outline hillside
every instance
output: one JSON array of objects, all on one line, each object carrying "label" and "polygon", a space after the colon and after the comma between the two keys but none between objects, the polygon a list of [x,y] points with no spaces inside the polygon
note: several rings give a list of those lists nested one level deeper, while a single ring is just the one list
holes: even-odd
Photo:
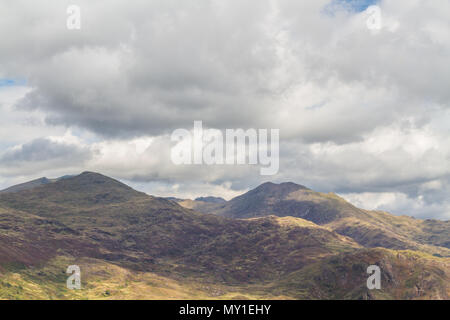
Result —
[{"label": "hillside", "polygon": [[280,217],[291,216],[301,218],[329,228],[338,233],[350,237],[363,246],[375,248],[380,247],[404,250],[408,249],[425,251],[434,254],[450,257],[450,221],[422,220],[404,216],[397,216],[384,212],[359,209],[335,194],[331,193],[327,194],[313,191],[303,186],[292,183],[284,183],[278,184],[266,183],[225,203],[214,205],[207,205],[197,202],[179,202],[180,204],[202,212],[214,213],[221,216],[243,219],[260,216],[275,215]]},{"label": "hillside", "polygon": [[[347,236],[334,231],[330,226],[298,217],[269,215],[244,219],[236,219],[201,213],[183,207],[174,201],[150,196],[134,190],[118,181],[96,173],[86,172],[80,175],[18,191],[0,194],[0,298],[42,298],[46,299],[89,298],[93,299],[128,298],[208,298],[221,299],[241,297],[274,299],[343,298],[349,299],[370,298],[425,298],[436,297],[446,299],[450,296],[448,267],[449,259],[418,252],[404,253],[392,250],[368,249]],[[379,264],[390,279],[400,279],[409,285],[421,287],[420,295],[416,295],[402,282],[386,286],[378,296],[368,290],[365,286],[367,263]],[[65,289],[65,269],[73,263],[81,266],[83,277],[83,290],[74,292]],[[343,270],[347,270],[345,290],[330,289],[330,282]],[[293,185],[286,185],[275,197],[292,196]],[[428,224],[426,230],[442,230],[435,225]],[[408,259],[392,259],[398,255]],[[343,214],[342,218],[355,217]],[[371,257],[361,260],[360,256]]]},{"label": "hillside", "polygon": [[[211,215],[204,215],[187,210],[168,200],[152,197],[135,191],[119,182],[97,174],[85,173],[77,177],[33,189],[0,196],[0,203],[7,206],[11,209],[25,211],[33,215],[34,219],[25,220],[21,214],[4,213],[8,218],[20,215],[23,220],[6,220],[23,227],[14,236],[36,245],[33,229],[35,224],[49,226],[58,225],[58,228],[40,230],[41,233],[55,239],[64,239],[64,246],[57,248],[73,255],[73,242],[84,241],[83,248],[98,248],[91,252],[80,252],[84,255],[113,261],[136,269],[151,270],[158,266],[157,260],[168,264],[167,260],[173,260],[195,273],[216,272],[229,279],[258,278],[270,277],[278,272],[289,271],[292,266],[302,265],[314,260],[316,256],[333,254],[335,249],[346,251],[358,246],[344,237],[313,224],[308,223],[289,226],[279,223],[278,218],[273,217],[244,221],[238,221]],[[44,253],[49,246],[46,242],[38,252],[43,252],[43,258],[48,257]],[[312,233],[314,238],[308,237]]]}]

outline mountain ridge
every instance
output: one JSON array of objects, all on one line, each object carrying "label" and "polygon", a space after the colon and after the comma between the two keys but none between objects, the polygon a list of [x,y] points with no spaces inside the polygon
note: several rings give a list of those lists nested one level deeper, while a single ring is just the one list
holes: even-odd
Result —
[{"label": "mountain ridge", "polygon": [[232,218],[245,219],[270,215],[275,215],[281,217],[292,216],[308,220],[320,225],[328,227],[342,235],[349,236],[362,245],[370,247],[382,247],[394,249],[420,249],[434,254],[450,256],[450,222],[437,220],[428,221],[405,216],[396,216],[386,212],[365,210],[358,208],[344,199],[333,193],[324,193],[316,192],[304,186],[290,182],[278,184],[268,182],[261,185],[224,203],[218,204],[205,204],[193,201],[178,201],[180,205],[205,213],[211,213]]},{"label": "mountain ridge", "polygon": [[48,179],[47,177],[43,177],[33,180],[15,185],[9,187],[0,191],[0,193],[8,193],[21,191],[28,190],[35,188],[39,186],[51,183],[65,179],[73,177],[72,175],[65,175],[58,178],[52,179]]},{"label": "mountain ridge", "polygon": [[[413,249],[377,248],[362,244],[355,231],[340,230],[347,227],[363,230],[356,223],[372,228],[377,222],[380,228],[387,224],[405,223],[402,219],[387,214],[375,216],[367,212],[362,212],[372,220],[355,220],[355,215],[338,213],[339,219],[323,224],[298,217],[269,214],[238,219],[189,209],[172,200],[151,196],[133,189],[117,180],[93,172],[85,172],[77,176],[15,193],[0,193],[0,298],[50,298],[55,299],[78,298],[104,299],[115,298],[168,298],[164,284],[171,285],[170,297],[189,297],[216,299],[220,298],[347,299],[450,299],[450,260],[444,250],[429,244],[418,244],[432,241],[427,238],[446,231],[446,227],[437,222],[426,225],[431,231],[421,234],[418,225],[409,226],[419,238],[414,240],[390,230],[395,236],[411,242]],[[277,201],[286,198],[294,204],[306,195],[316,201],[343,201],[338,197],[329,193],[324,199],[305,187],[292,184],[267,184],[249,195],[258,197],[277,210]],[[72,292],[65,288],[65,270],[68,264],[78,264],[87,275],[81,292]],[[379,265],[383,275],[383,291],[370,292],[366,286],[366,269],[369,263]],[[367,241],[377,244],[377,234],[365,233]],[[204,203],[211,207],[224,204]],[[432,256],[433,251],[440,252],[440,256]],[[248,208],[254,213],[254,206]]]}]

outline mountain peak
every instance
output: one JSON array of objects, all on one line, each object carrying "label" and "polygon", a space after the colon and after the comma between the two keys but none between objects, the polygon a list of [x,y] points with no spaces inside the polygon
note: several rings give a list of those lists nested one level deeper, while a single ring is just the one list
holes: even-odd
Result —
[{"label": "mountain peak", "polygon": [[288,216],[292,216],[309,220],[315,223],[322,224],[328,223],[340,217],[358,214],[359,210],[350,204],[338,198],[338,197],[316,192],[302,185],[291,182],[286,182],[278,184],[270,182],[266,182],[242,195],[232,199],[222,208],[218,209],[218,213],[224,216],[239,218],[247,218],[270,215],[274,214],[281,217]]},{"label": "mountain peak", "polygon": [[109,177],[99,173],[95,172],[87,171],[85,171],[80,174],[75,176],[72,176],[72,178],[79,177],[93,177],[107,179],[113,179]]},{"label": "mountain peak", "polygon": [[136,192],[132,188],[121,182],[113,178],[94,172],[86,171],[81,174],[63,179],[57,182],[59,186],[66,190],[77,190],[82,188],[84,192],[91,191],[91,192],[100,188],[105,192],[109,191],[113,189],[117,192],[120,190],[125,191],[132,191]]},{"label": "mountain peak", "polygon": [[59,206],[63,204],[67,204],[79,207],[90,207],[94,205],[103,205],[126,202],[134,198],[146,196],[145,194],[135,190],[121,182],[114,179],[95,172],[84,172],[79,175],[52,180],[48,183],[40,183],[30,182],[26,184],[27,188],[23,188],[15,187],[16,192],[4,192],[0,193],[0,200],[10,204],[13,207],[20,210],[23,209],[23,203],[27,202],[30,206],[43,207],[43,203],[53,206]]},{"label": "mountain peak", "polygon": [[271,182],[265,182],[249,192],[253,192],[251,191],[260,192],[269,192],[273,193],[274,192],[281,196],[282,195],[286,195],[292,192],[294,192],[300,190],[310,190],[306,187],[292,182],[285,182],[278,184]]}]

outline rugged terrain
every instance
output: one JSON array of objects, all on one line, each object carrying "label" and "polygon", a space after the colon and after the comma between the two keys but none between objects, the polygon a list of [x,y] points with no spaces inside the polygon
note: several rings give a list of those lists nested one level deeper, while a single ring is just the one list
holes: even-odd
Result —
[{"label": "rugged terrain", "polygon": [[450,221],[426,220],[415,219],[407,216],[395,216],[386,212],[362,210],[354,206],[335,194],[331,193],[326,194],[313,191],[303,186],[292,183],[275,184],[271,183],[266,183],[254,189],[225,203],[215,204],[206,203],[199,201],[178,201],[182,205],[201,212],[213,213],[226,217],[239,218],[243,219],[247,218],[274,215],[281,217],[290,216],[302,218],[346,236],[350,237],[360,244],[366,247],[381,247],[393,249],[408,249],[425,251],[432,254],[450,257]]},{"label": "rugged terrain", "polygon": [[[322,194],[292,183],[278,185],[268,183],[230,201],[213,198],[202,198],[195,200],[170,200],[151,196],[134,190],[118,181],[96,173],[86,172],[77,176],[51,180],[45,179],[0,191],[0,298],[9,299],[207,299],[258,298],[273,299],[450,299],[450,223],[441,221],[427,221],[358,209],[334,194]],[[66,267],[73,264],[81,266],[82,290],[67,290],[66,285]],[[367,266],[378,264],[382,271],[382,290],[367,290]]]}]

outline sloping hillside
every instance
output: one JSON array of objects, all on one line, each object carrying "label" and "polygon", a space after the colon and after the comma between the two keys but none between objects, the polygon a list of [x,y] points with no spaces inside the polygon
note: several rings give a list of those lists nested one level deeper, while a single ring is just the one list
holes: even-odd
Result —
[{"label": "sloping hillside", "polygon": [[[30,263],[52,258],[59,252],[74,256],[86,256],[103,259],[139,270],[170,269],[176,265],[190,273],[202,275],[209,273],[231,282],[258,279],[268,279],[296,269],[321,257],[352,250],[359,246],[353,241],[329,230],[306,221],[287,224],[281,219],[273,217],[241,221],[193,212],[165,199],[152,197],[136,191],[112,179],[93,173],[84,173],[77,177],[28,190],[0,195],[0,203],[7,208],[2,213],[2,228],[12,228],[14,232],[4,232],[5,237],[20,239],[20,248],[25,256],[31,251],[35,251],[36,259],[19,261],[25,263]],[[51,240],[55,242],[51,245],[47,242]],[[35,241],[40,234],[40,241]]]},{"label": "sloping hillside", "polygon": [[[330,196],[331,201],[339,201],[346,210],[320,212],[328,223],[318,224],[313,221],[287,215],[280,217],[269,215],[245,219],[236,219],[201,213],[184,208],[174,201],[150,196],[134,190],[118,181],[96,173],[85,172],[81,175],[26,189],[0,194],[0,298],[92,298],[96,299],[123,298],[244,298],[326,298],[448,298],[450,279],[448,273],[449,259],[424,254],[365,248],[349,237],[334,231],[335,223],[357,217],[359,209],[349,206],[338,197]],[[311,193],[310,197],[316,196],[311,190],[288,183],[266,200],[263,195],[273,189],[274,185],[266,185],[266,191],[256,193],[269,209],[279,198],[298,201],[299,192]],[[367,277],[366,269],[369,264],[379,264],[385,273],[384,286],[380,292],[369,291],[365,286]],[[72,264],[80,265],[83,276],[83,290],[74,292],[65,289],[65,269]],[[432,231],[442,231],[442,226],[428,223],[420,236],[414,228],[404,233],[419,238]],[[410,286],[420,288],[421,295],[411,294]],[[398,255],[408,257],[407,263],[402,260],[391,260]],[[339,290],[334,283],[345,281],[345,286]],[[394,287],[389,282],[392,278],[400,279]],[[381,214],[377,218],[382,226],[385,218]],[[329,220],[327,212],[333,212],[334,219]],[[438,241],[426,238],[422,241]],[[374,218],[367,211],[366,216]]]},{"label": "sloping hillside", "polygon": [[213,213],[223,216],[242,219],[260,216],[274,215],[282,217],[289,216],[298,217],[329,228],[343,235],[351,237],[360,244],[369,247],[382,247],[394,249],[404,249],[421,250],[434,254],[450,257],[450,221],[425,220],[426,221],[405,216],[395,216],[386,212],[362,210],[349,203],[342,198],[332,193],[319,193],[297,184],[289,183],[276,184],[272,183],[266,183],[254,189],[223,204],[212,206],[206,206],[201,204],[180,202],[181,205],[187,205],[196,210]]}]

